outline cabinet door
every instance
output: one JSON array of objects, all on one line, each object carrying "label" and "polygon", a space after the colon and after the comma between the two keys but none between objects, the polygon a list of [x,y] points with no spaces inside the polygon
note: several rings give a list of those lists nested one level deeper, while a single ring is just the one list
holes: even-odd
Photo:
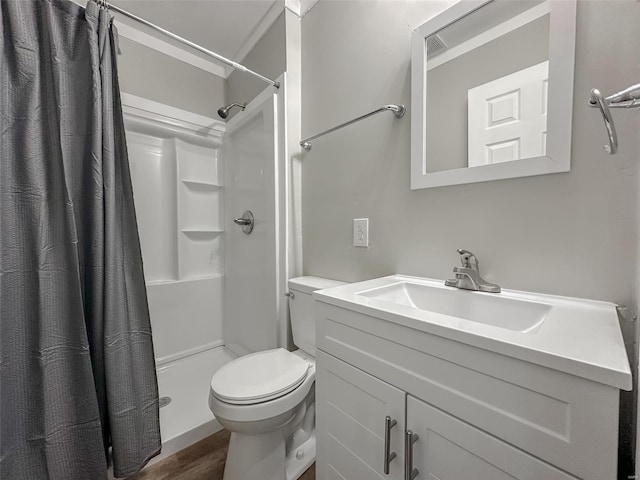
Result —
[{"label": "cabinet door", "polygon": [[413,466],[417,471],[416,479],[441,480],[542,480],[576,480],[578,479],[544,462],[424,402],[407,396],[407,428],[417,434],[418,438],[412,446],[413,458]]},{"label": "cabinet door", "polygon": [[[318,351],[316,356],[317,368],[316,381],[317,449],[316,472],[318,480],[367,480],[378,479],[403,480],[403,440],[405,409],[405,396],[404,392],[325,353]],[[395,458],[389,462],[389,474],[384,474],[385,460],[385,419],[388,416],[397,423],[389,431],[389,451],[396,454]]]}]

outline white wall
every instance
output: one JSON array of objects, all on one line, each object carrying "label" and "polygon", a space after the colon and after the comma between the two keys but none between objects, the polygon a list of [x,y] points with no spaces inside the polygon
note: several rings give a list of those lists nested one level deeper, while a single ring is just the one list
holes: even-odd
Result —
[{"label": "white wall", "polygon": [[[279,323],[279,311],[284,300],[282,286],[279,280],[279,220],[282,214],[278,204],[278,182],[280,177],[281,159],[277,146],[282,113],[282,102],[275,88],[269,87],[240,115],[229,122],[224,136],[223,155],[225,166],[225,258],[223,335],[227,347],[238,355],[274,348],[278,345],[281,334]],[[250,234],[244,233],[240,227],[234,224],[233,219],[241,216],[245,210],[250,210],[254,217],[254,227]]]},{"label": "white wall", "polygon": [[[198,153],[193,151],[202,148],[177,140],[166,125],[150,123],[137,130],[126,114],[129,153],[143,254],[154,340],[156,360],[165,363],[222,343],[222,280],[223,236],[204,232],[192,232],[190,236],[181,231],[204,226],[213,230],[222,227],[220,218],[223,190],[209,186],[176,182],[186,175],[192,180],[209,181],[211,176],[203,168],[203,157],[211,156],[207,164],[217,165],[217,155],[213,149]],[[175,118],[183,118],[190,125],[210,126],[216,121],[189,115],[186,111],[217,120],[216,110],[226,103],[224,79],[120,36],[119,41],[121,54],[118,58],[119,81],[122,92],[180,109]],[[171,111],[153,104],[141,106],[145,112],[161,108],[162,117],[172,117]],[[161,143],[160,155],[140,146],[155,140]]]},{"label": "white wall", "polygon": [[[353,281],[395,273],[403,273],[445,279],[459,260],[455,248],[467,248],[479,256],[483,277],[507,288],[605,300],[629,306],[633,312],[638,301],[636,284],[637,244],[638,131],[637,112],[615,112],[621,145],[618,155],[611,157],[601,149],[606,140],[601,114],[585,105],[591,87],[610,93],[638,81],[640,3],[630,0],[613,1],[579,1],[571,173],[414,191],[409,190],[410,138],[410,114],[396,121],[391,115],[379,115],[314,141],[312,150],[303,157],[302,199],[304,274]],[[405,1],[347,0],[338,2],[321,0],[302,20],[302,106],[303,138],[391,102],[410,104],[410,31],[450,4],[444,1]],[[370,217],[370,249],[351,247],[353,218]],[[633,330],[629,324],[624,326],[626,333]]]},{"label": "white wall", "polygon": [[120,36],[119,41],[121,54],[118,58],[118,69],[121,91],[212,118],[217,118],[216,110],[225,104],[225,80],[222,78]]},{"label": "white wall", "polygon": [[144,267],[156,359],[158,363],[166,363],[223,344],[222,328],[223,296],[224,223],[222,217],[225,191],[222,182],[220,150],[224,123],[128,95],[123,95],[124,114],[132,181]]},{"label": "white wall", "polygon": [[[268,78],[275,79],[286,71],[286,48],[285,25],[285,16],[283,11],[254,47],[240,62],[247,67]],[[226,80],[227,103],[235,102],[240,103],[248,103],[268,86],[261,80],[239,70],[234,70]],[[229,119],[236,115],[240,110],[236,108],[230,112]]]},{"label": "white wall", "polygon": [[[636,476],[640,479],[640,462],[638,462],[640,455],[640,429],[636,428],[635,449],[636,447]],[[640,356],[640,343],[638,340],[638,336],[640,332],[636,327],[635,344],[631,345],[629,350],[634,352],[637,361]],[[640,252],[640,189],[638,189],[638,196],[637,194],[638,205],[637,214],[638,220],[636,240]],[[640,262],[636,262],[637,269],[636,278],[636,285],[635,289],[637,297],[635,298],[640,298]],[[636,401],[634,420],[637,422],[640,417],[640,403],[636,394],[635,403]],[[636,369],[631,372],[635,373],[634,384],[636,383],[638,378],[640,378],[640,366],[636,365]],[[640,151],[640,135],[637,135],[636,140],[638,151]],[[638,126],[637,130],[640,131],[640,116],[638,116],[636,122]]]},{"label": "white wall", "polygon": [[[300,214],[300,201],[301,169],[299,140],[301,136],[300,131],[300,111],[301,61],[300,57],[301,39],[301,19],[290,8],[286,8],[259,40],[254,47],[241,61],[244,65],[272,79],[277,79],[286,69],[286,84],[278,91],[283,97],[286,121],[279,125],[284,135],[279,138],[285,143],[279,147],[284,151],[281,175],[286,176],[286,180],[280,179],[280,201],[287,204],[287,224],[280,224],[280,235],[285,241],[280,242],[280,259],[286,258],[285,271],[281,273],[283,277],[292,278],[301,275],[302,261],[301,248],[302,240]],[[227,79],[226,86],[228,102],[250,102],[266,89],[266,84],[243,72],[235,71]],[[292,346],[292,342],[287,308],[280,308],[280,332],[278,339],[278,346]],[[227,121],[231,121],[240,111],[234,108]]]}]

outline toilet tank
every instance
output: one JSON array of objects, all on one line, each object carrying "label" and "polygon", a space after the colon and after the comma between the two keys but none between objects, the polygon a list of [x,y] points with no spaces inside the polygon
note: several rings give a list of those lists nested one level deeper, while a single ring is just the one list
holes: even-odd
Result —
[{"label": "toilet tank", "polygon": [[299,349],[315,358],[316,345],[315,340],[315,322],[314,301],[312,295],[313,291],[344,285],[346,282],[343,282],[310,276],[291,278],[288,283],[289,292],[293,294],[289,299],[290,312],[293,340],[295,344]]}]

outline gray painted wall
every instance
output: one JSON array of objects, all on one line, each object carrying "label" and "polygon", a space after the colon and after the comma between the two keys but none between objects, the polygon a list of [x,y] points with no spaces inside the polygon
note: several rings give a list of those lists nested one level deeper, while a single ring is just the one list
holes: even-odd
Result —
[{"label": "gray painted wall", "polygon": [[[285,21],[283,12],[259,41],[240,63],[268,78],[275,79],[286,70],[286,64]],[[264,90],[267,84],[256,78],[241,71],[236,70],[229,75],[226,82],[227,102],[248,103]],[[240,111],[236,108],[229,115],[228,120]]]},{"label": "gray painted wall", "polygon": [[428,71],[427,76],[427,172],[434,172],[459,168],[466,168],[468,164],[468,105],[467,94],[470,89],[548,60],[549,15],[546,15],[450,61]]},{"label": "gray painted wall", "polygon": [[[305,274],[354,281],[398,272],[437,278],[447,278],[459,260],[454,248],[464,247],[478,254],[485,278],[509,288],[605,300],[635,306],[637,157],[637,124],[633,112],[616,112],[621,143],[620,153],[612,158],[601,149],[605,136],[600,114],[585,105],[589,90],[595,86],[608,93],[637,81],[637,62],[627,60],[637,57],[639,4],[633,1],[579,2],[578,8],[578,21],[572,164],[570,173],[413,191],[409,190],[410,138],[410,115],[396,121],[391,115],[376,116],[315,141],[303,160],[303,242]],[[303,136],[308,136],[386,103],[410,103],[410,31],[446,6],[440,2],[384,1],[321,1],[303,20]],[[370,249],[351,247],[352,218],[370,217]]]},{"label": "gray painted wall", "polygon": [[122,53],[118,58],[119,76],[121,91],[213,118],[217,118],[216,110],[225,103],[225,82],[222,78],[180,61],[120,36],[119,40]]}]

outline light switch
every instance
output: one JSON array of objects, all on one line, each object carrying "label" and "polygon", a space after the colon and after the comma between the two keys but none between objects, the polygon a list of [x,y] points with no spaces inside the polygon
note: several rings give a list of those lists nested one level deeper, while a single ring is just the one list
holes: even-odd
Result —
[{"label": "light switch", "polygon": [[359,219],[353,219],[353,246],[360,247],[368,247],[369,245],[368,236],[369,238],[368,230],[368,226],[369,218],[361,218]]}]

